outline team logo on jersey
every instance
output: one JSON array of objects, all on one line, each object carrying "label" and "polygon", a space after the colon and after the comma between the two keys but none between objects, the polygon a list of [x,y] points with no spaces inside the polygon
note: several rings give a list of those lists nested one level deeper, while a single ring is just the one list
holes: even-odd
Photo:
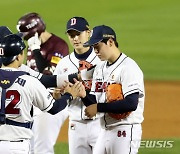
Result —
[{"label": "team logo on jersey", "polygon": [[96,82],[95,88],[95,92],[105,92],[107,87],[110,83],[104,82]]},{"label": "team logo on jersey", "polygon": [[61,58],[56,56],[52,56],[51,59],[51,63],[58,64],[58,63],[61,59]]},{"label": "team logo on jersey", "polygon": [[65,68],[63,69],[64,73],[68,71],[68,68]]},{"label": "team logo on jersey", "polygon": [[92,67],[93,65],[87,61],[83,60],[81,61],[79,61],[79,70],[88,69]]},{"label": "team logo on jersey", "polygon": [[111,77],[111,78],[113,81],[115,77],[114,73]]},{"label": "team logo on jersey", "polygon": [[72,129],[70,130],[75,130],[75,124],[71,123],[70,127]]},{"label": "team logo on jersey", "polygon": [[1,80],[1,84],[10,84],[10,80]]},{"label": "team logo on jersey", "polygon": [[47,100],[52,99],[52,95],[50,94],[48,94],[47,99],[49,99]]}]

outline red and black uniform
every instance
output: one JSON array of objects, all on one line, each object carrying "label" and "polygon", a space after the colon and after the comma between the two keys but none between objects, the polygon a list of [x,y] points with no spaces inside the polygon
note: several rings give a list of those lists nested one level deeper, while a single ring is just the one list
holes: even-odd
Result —
[{"label": "red and black uniform", "polygon": [[40,49],[41,50],[37,49],[32,51],[28,48],[27,57],[27,65],[34,70],[38,71],[44,74],[52,74],[55,68],[55,67],[60,60],[65,56],[69,54],[69,49],[67,44],[64,40],[57,36],[53,34],[52,35],[45,43],[41,44]]}]

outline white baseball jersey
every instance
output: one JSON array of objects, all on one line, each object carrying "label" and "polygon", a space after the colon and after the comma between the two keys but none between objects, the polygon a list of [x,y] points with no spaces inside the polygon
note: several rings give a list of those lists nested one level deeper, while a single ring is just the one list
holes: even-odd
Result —
[{"label": "white baseball jersey", "polygon": [[23,71],[28,73],[32,76],[39,79],[42,77],[42,74],[36,71],[35,71],[26,65],[22,64],[18,69],[19,71]]},{"label": "white baseball jersey", "polygon": [[94,71],[92,84],[91,93],[95,95],[98,103],[102,103],[106,102],[106,95],[105,90],[107,86],[108,85],[114,83],[118,83],[122,84],[122,89],[124,97],[125,97],[130,94],[137,92],[139,92],[139,97],[137,109],[130,114],[127,118],[121,120],[117,120],[111,117],[110,117],[108,113],[104,113],[104,115],[101,119],[101,124],[103,128],[107,128],[111,126],[116,126],[122,124],[138,124],[142,123],[143,119],[144,103],[144,99],[145,95],[144,88],[143,74],[141,70],[136,63],[136,62],[124,54],[122,53],[121,55],[116,62],[108,66],[106,61],[99,63],[96,67]]},{"label": "white baseball jersey", "polygon": [[[31,115],[30,116],[30,111],[33,105],[37,107],[41,110],[44,111],[48,111],[52,108],[54,101],[55,101],[51,95],[46,89],[40,82],[39,80],[31,76],[27,75],[23,75],[18,77],[12,85],[11,87],[6,90],[6,100],[5,104],[6,112],[6,118],[10,119],[11,120],[23,123],[25,123],[33,121]],[[0,126],[0,140],[4,140],[15,141],[21,139],[30,139],[32,136],[32,130],[30,129],[18,126],[8,125],[5,124]],[[6,69],[14,71],[17,71],[17,69],[9,68],[0,68],[6,70]],[[0,94],[1,96],[2,89],[0,86]]]},{"label": "white baseball jersey", "polygon": [[[80,70],[85,69],[85,65],[90,65],[88,64],[95,65],[100,62],[100,60],[96,55],[94,51],[91,52],[91,53],[86,60],[87,61],[81,61],[75,57],[75,56],[74,52],[67,56],[62,59],[61,60],[56,67],[54,74],[56,75],[63,74],[69,74],[76,73]],[[81,98],[76,98],[71,102],[70,106],[68,106],[69,115],[69,119],[72,120],[80,121],[85,119],[89,119],[89,118],[85,116],[85,111],[84,113],[85,107],[82,101],[81,102]]]}]

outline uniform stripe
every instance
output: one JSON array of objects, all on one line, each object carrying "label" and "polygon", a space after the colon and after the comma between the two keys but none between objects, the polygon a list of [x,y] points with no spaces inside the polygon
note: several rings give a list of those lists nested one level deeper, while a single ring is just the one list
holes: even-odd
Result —
[{"label": "uniform stripe", "polygon": [[89,62],[92,63],[94,61],[97,56],[93,56],[95,57]]},{"label": "uniform stripe", "polygon": [[106,114],[105,112],[104,116],[105,128],[109,128],[107,126],[106,118],[105,114]]},{"label": "uniform stripe", "polygon": [[131,152],[132,146],[131,148],[132,137],[133,133],[132,135],[133,126],[132,124],[131,131],[131,136],[130,145],[130,149],[129,154],[131,154]]},{"label": "uniform stripe", "polygon": [[125,93],[124,95],[128,95],[126,94],[131,93],[134,91],[136,92],[141,90],[137,89],[134,89],[132,90],[131,90]]},{"label": "uniform stripe", "polygon": [[[42,77],[41,73],[39,73],[36,78],[40,79]],[[40,75],[41,75],[41,76],[40,77]]]},{"label": "uniform stripe", "polygon": [[72,61],[70,56],[69,54],[69,59],[73,65],[77,68],[78,71],[79,69],[78,70],[78,66],[74,65],[76,64],[72,62],[74,61]]},{"label": "uniform stripe", "polygon": [[50,104],[48,104],[50,105],[41,111],[43,111],[47,109],[48,107],[49,109],[49,107],[53,102],[54,99],[52,99]]}]

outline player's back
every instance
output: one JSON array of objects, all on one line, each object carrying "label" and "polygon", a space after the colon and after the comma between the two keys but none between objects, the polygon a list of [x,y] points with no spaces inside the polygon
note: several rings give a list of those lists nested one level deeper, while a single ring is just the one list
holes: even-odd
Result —
[{"label": "player's back", "polygon": [[[44,86],[39,82],[39,80],[31,76],[24,74],[26,75],[21,75],[16,78],[13,83],[10,87],[6,89],[5,111],[6,118],[13,121],[21,123],[25,123],[32,122],[32,118],[30,113],[32,106],[32,104],[36,106],[42,110],[47,110],[51,107],[51,102],[53,102],[53,98],[52,97],[46,90]],[[23,127],[24,126],[15,126],[13,125],[5,124],[0,126],[0,140],[10,140],[25,139],[29,139],[32,137],[32,133],[31,129]],[[2,96],[2,87],[0,87],[0,92]],[[0,80],[6,82],[10,82],[7,80]],[[12,72],[16,71],[15,69],[11,69]]]}]

